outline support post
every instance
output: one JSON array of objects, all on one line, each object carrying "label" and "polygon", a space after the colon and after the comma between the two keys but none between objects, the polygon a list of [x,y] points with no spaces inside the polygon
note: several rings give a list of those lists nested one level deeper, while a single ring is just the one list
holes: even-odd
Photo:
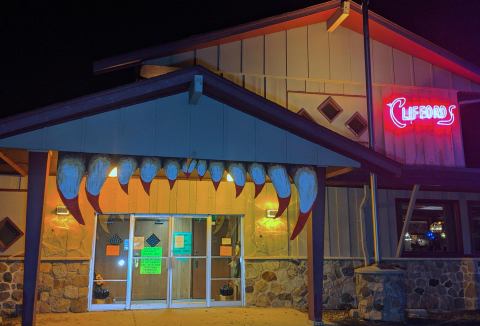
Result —
[{"label": "support post", "polygon": [[318,187],[318,192],[316,200],[312,209],[312,215],[308,224],[307,235],[308,265],[308,307],[309,319],[316,325],[322,325],[323,297],[323,271],[324,249],[324,232],[325,210],[325,191],[326,169],[322,167],[316,168]]},{"label": "support post", "polygon": [[[371,65],[370,51],[369,32],[369,25],[368,8],[369,0],[362,0],[363,33],[364,43],[365,74],[366,80],[366,91],[367,107],[368,121],[369,143],[369,148],[375,151],[374,121],[373,120],[373,93],[372,88]],[[377,203],[377,177],[375,173],[370,173],[371,210],[372,217],[372,221],[374,248],[374,259],[376,264],[380,263],[379,241],[378,228]]]},{"label": "support post", "polygon": [[29,152],[28,188],[26,218],[25,238],[24,277],[23,300],[23,307],[22,326],[29,326],[35,325],[35,318],[36,308],[38,271],[39,267],[43,219],[43,212],[46,182],[49,170],[50,162],[50,152]]},{"label": "support post", "polygon": [[420,186],[419,184],[415,184],[412,190],[404,222],[400,236],[397,246],[396,253],[396,257],[400,257],[402,250],[403,250],[404,238],[413,214],[414,209],[416,200]]}]

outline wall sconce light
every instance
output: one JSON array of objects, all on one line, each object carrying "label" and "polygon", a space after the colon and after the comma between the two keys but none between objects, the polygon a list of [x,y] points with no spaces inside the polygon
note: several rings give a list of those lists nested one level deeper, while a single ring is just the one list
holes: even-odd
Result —
[{"label": "wall sconce light", "polygon": [[227,172],[226,180],[229,182],[233,182],[234,181],[232,176],[228,173]]},{"label": "wall sconce light", "polygon": [[70,213],[66,206],[62,206],[60,205],[56,207],[56,209],[55,214],[58,215],[62,216],[69,215]]},{"label": "wall sconce light", "polygon": [[276,213],[277,215],[278,211],[277,209],[267,209],[266,212],[266,217],[269,218],[276,218]]},{"label": "wall sconce light", "polygon": [[109,177],[117,177],[117,167],[114,167],[110,172],[108,176]]}]

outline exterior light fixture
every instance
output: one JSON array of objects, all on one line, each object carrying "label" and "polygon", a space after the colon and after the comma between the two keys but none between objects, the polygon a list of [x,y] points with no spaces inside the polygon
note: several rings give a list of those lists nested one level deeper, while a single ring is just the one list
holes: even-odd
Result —
[{"label": "exterior light fixture", "polygon": [[267,209],[266,212],[266,217],[269,218],[276,218],[276,215],[278,211],[277,209]]},{"label": "exterior light fixture", "polygon": [[227,174],[226,178],[228,182],[233,182],[234,181],[232,176],[228,173]]},{"label": "exterior light fixture", "polygon": [[117,177],[117,167],[114,167],[110,172],[108,176],[109,177]]},{"label": "exterior light fixture", "polygon": [[56,207],[55,214],[61,216],[70,215],[70,213],[66,206],[65,206],[60,205]]}]

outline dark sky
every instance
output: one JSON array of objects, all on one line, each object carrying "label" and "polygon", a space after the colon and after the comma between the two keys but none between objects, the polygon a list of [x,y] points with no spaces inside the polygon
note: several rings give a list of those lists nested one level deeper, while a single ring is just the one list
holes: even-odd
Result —
[{"label": "dark sky", "polygon": [[[316,4],[324,1],[302,0],[211,1],[158,0],[147,3],[137,0],[127,2],[99,0],[93,2],[68,0],[60,2],[42,1],[27,2],[18,0],[2,4],[0,11],[0,37],[2,41],[0,79],[1,116],[17,113],[133,81],[135,72],[130,70],[99,76],[92,76],[92,64],[94,60],[208,31],[223,28]],[[371,0],[371,9],[381,15],[480,66],[480,20],[478,16],[480,9],[480,0]]]}]

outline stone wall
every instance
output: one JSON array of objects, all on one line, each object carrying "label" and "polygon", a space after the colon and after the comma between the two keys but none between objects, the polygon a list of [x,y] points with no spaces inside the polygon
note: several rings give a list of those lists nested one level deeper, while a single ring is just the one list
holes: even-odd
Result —
[{"label": "stone wall", "polygon": [[396,265],[405,270],[405,276],[407,303],[407,308],[412,309],[425,309],[429,311],[446,311],[475,310],[480,307],[480,261],[466,259],[464,260],[423,260],[401,261],[392,261],[393,265]]},{"label": "stone wall", "polygon": [[[43,313],[48,312],[83,312],[87,311],[88,280],[89,276],[89,262],[78,262],[71,261],[67,262],[42,262],[40,266],[39,283],[37,292],[39,300],[37,304],[38,311]],[[7,315],[15,314],[21,308],[23,289],[23,261],[13,262],[0,262],[0,302],[2,309],[2,314]]]},{"label": "stone wall", "polygon": [[[303,260],[248,260],[246,263],[246,299],[247,305],[263,307],[292,307],[304,311],[308,310],[307,301],[307,262]],[[324,307],[327,309],[348,309],[356,306],[354,271],[355,268],[361,266],[362,262],[358,260],[326,260],[324,264]]]}]

